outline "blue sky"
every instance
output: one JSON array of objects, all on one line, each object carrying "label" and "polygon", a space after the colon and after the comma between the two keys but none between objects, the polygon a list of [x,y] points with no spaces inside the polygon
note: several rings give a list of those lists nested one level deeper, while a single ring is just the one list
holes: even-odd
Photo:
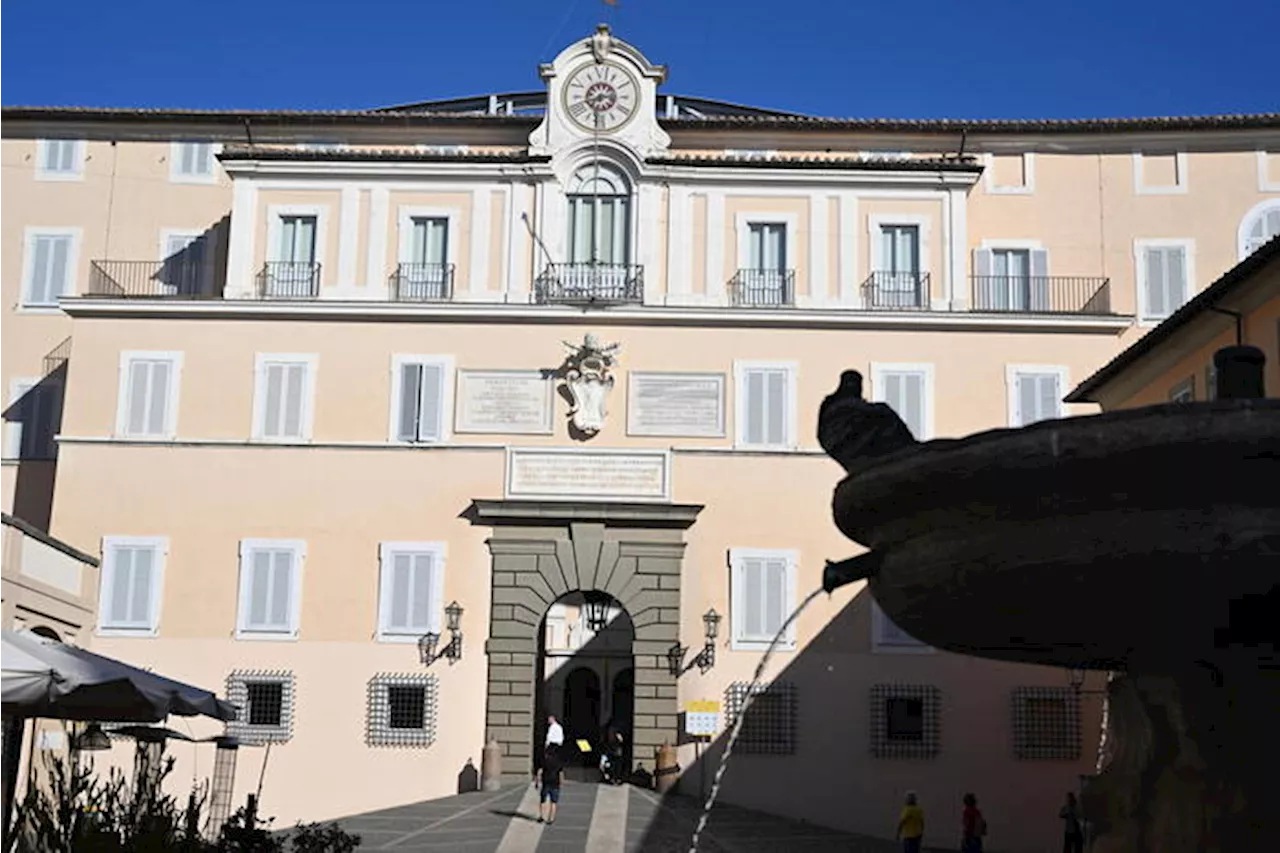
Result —
[{"label": "blue sky", "polygon": [[1126,0],[918,2],[863,2],[859,0],[622,0],[612,9],[599,0],[363,0],[278,0],[191,2],[64,0],[55,8],[39,0],[11,0],[4,4],[0,96],[4,104],[226,108],[357,108],[489,92],[539,88],[536,65],[607,19],[621,36],[670,69],[667,91],[824,115],[914,118],[1088,117],[1280,111],[1275,35],[1280,31],[1278,0]]}]

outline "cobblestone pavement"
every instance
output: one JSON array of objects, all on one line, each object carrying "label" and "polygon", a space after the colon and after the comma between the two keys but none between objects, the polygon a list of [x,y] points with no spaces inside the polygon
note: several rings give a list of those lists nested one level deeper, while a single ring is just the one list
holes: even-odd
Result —
[{"label": "cobblestone pavement", "polygon": [[[531,786],[511,787],[498,792],[476,792],[346,817],[337,822],[346,830],[362,836],[361,851],[394,851],[398,853],[687,853],[701,805],[692,799],[675,796],[661,798],[652,792],[636,788],[568,782],[563,787],[558,819],[550,827],[537,822],[537,790]],[[894,853],[901,848],[894,842],[849,834],[721,803],[714,810],[699,847],[701,853],[806,853],[829,850],[838,853]]]}]

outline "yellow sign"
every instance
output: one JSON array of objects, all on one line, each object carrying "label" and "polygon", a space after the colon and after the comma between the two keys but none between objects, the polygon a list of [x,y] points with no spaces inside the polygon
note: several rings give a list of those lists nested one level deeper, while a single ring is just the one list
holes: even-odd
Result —
[{"label": "yellow sign", "polygon": [[686,701],[685,708],[686,712],[691,713],[720,713],[720,702],[711,700]]},{"label": "yellow sign", "polygon": [[584,739],[580,739],[575,742],[581,753],[588,753],[592,751],[592,747],[588,741]]}]

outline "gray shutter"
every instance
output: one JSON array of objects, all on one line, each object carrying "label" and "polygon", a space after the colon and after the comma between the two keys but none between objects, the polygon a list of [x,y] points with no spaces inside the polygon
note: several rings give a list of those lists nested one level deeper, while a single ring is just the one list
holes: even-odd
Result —
[{"label": "gray shutter", "polygon": [[61,163],[61,157],[60,144],[58,140],[45,140],[44,147],[44,156],[43,169],[46,171],[58,171]]},{"label": "gray shutter", "polygon": [[781,627],[786,617],[787,582],[786,573],[786,560],[770,559],[765,562],[765,588],[763,592],[764,611],[763,634],[771,639]]},{"label": "gray shutter", "polygon": [[284,407],[284,422],[283,435],[290,437],[299,438],[303,436],[303,415],[307,365],[301,362],[284,366],[284,376],[286,381]]},{"label": "gray shutter", "polygon": [[1180,308],[1187,298],[1186,263],[1185,252],[1181,247],[1166,249],[1166,259],[1165,298],[1166,314],[1170,314]]},{"label": "gray shutter", "polygon": [[60,171],[71,172],[75,170],[75,156],[77,152],[78,142],[73,140],[63,140],[58,143],[58,147],[60,151],[60,160],[59,165]]},{"label": "gray shutter", "polygon": [[127,388],[126,434],[139,435],[146,433],[149,380],[150,376],[150,363],[140,360],[134,360],[127,364],[128,375]]},{"label": "gray shutter", "polygon": [[154,550],[150,548],[133,548],[133,561],[131,603],[128,622],[137,625],[149,625],[150,621],[152,588],[152,574],[154,570]]},{"label": "gray shutter", "polygon": [[1165,283],[1167,274],[1164,250],[1156,248],[1150,248],[1146,250],[1144,259],[1146,276],[1145,287],[1146,308],[1148,317],[1163,317],[1168,315],[1169,310],[1166,300],[1166,287]]},{"label": "gray shutter", "polygon": [[147,435],[162,435],[166,433],[169,390],[171,379],[171,363],[163,361],[149,362],[149,385],[146,430]]},{"label": "gray shutter", "polygon": [[278,364],[268,364],[265,368],[265,397],[262,430],[264,436],[269,437],[279,436],[281,432],[284,376],[285,366]]},{"label": "gray shutter", "polygon": [[407,631],[410,626],[410,610],[413,591],[413,558],[411,554],[395,552],[392,556],[389,622],[387,628],[392,631],[400,632]]},{"label": "gray shutter", "polygon": [[741,624],[744,637],[753,638],[761,636],[764,632],[764,608],[765,570],[764,561],[754,558],[748,558],[743,561],[741,576],[743,587],[740,599],[744,610]]},{"label": "gray shutter", "polygon": [[400,390],[397,438],[402,441],[416,441],[419,436],[420,401],[422,397],[423,369],[422,364],[402,364],[400,371]]},{"label": "gray shutter", "polygon": [[272,628],[285,629],[289,626],[292,590],[294,552],[286,550],[278,550],[271,553],[272,571],[270,601],[270,624]]},{"label": "gray shutter", "polygon": [[436,441],[442,439],[443,407],[443,389],[444,371],[440,364],[422,364],[421,369],[421,398],[418,432],[418,439]]},{"label": "gray shutter", "polygon": [[1048,251],[1041,249],[1034,249],[1029,252],[1030,298],[1030,311],[1047,312],[1054,310],[1048,270]]},{"label": "gray shutter", "polygon": [[69,260],[71,238],[66,236],[50,238],[51,243],[50,271],[48,284],[49,300],[56,301],[57,297],[71,294]]},{"label": "gray shutter", "polygon": [[253,550],[251,554],[248,570],[250,571],[248,619],[246,627],[253,629],[260,629],[269,626],[270,612],[269,607],[270,603],[272,572],[272,553],[268,550]]},{"label": "gray shutter", "polygon": [[906,373],[892,372],[883,375],[885,385],[883,397],[885,402],[895,411],[916,438],[920,439],[924,433],[923,400],[925,389],[924,375],[919,373]]},{"label": "gray shutter", "polygon": [[786,440],[785,420],[786,412],[786,372],[774,370],[767,373],[767,425],[766,440],[769,444],[776,445],[783,444]]},{"label": "gray shutter", "polygon": [[765,443],[766,386],[764,372],[757,370],[749,370],[746,375],[746,397],[745,404],[742,408],[746,422],[744,432],[746,443],[750,445],[759,445]]},{"label": "gray shutter", "polygon": [[425,633],[430,626],[431,602],[433,587],[433,556],[427,552],[412,555],[413,589],[410,627],[417,633]]},{"label": "gray shutter", "polygon": [[1038,392],[1037,421],[1059,417],[1059,402],[1061,396],[1058,381],[1059,377],[1055,374],[1043,374],[1038,377]]},{"label": "gray shutter", "polygon": [[977,310],[989,310],[995,302],[994,291],[994,284],[992,280],[994,264],[993,252],[989,249],[980,248],[973,250],[974,279],[971,297],[973,301],[971,308]]},{"label": "gray shutter", "polygon": [[124,547],[115,547],[112,552],[112,566],[110,595],[106,624],[115,625],[122,625],[128,622],[131,598],[132,568],[135,549]]},{"label": "gray shutter", "polygon": [[1037,401],[1037,377],[1033,375],[1019,374],[1016,378],[1017,385],[1016,394],[1017,404],[1015,414],[1015,426],[1024,426],[1036,421]]},{"label": "gray shutter", "polygon": [[56,245],[54,238],[43,236],[37,236],[32,241],[33,258],[28,289],[28,299],[31,304],[48,304],[54,301],[52,272],[53,260],[52,256]]}]

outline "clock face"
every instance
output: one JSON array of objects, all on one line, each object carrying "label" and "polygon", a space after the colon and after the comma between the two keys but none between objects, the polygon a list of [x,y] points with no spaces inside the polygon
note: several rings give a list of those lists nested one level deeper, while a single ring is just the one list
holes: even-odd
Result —
[{"label": "clock face", "polygon": [[610,132],[626,124],[634,115],[638,106],[639,88],[634,78],[622,68],[611,63],[586,64],[570,74],[563,89],[566,112],[576,125],[588,131]]}]

